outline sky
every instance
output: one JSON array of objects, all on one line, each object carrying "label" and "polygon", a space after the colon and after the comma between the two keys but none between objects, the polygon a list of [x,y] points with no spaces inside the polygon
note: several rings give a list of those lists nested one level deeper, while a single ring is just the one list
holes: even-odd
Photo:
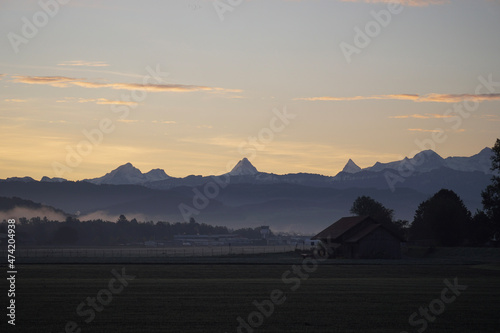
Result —
[{"label": "sky", "polygon": [[169,176],[206,175],[226,173],[245,156],[261,171],[280,174],[302,172],[336,175],[350,158],[361,167],[411,157],[421,150],[432,149],[442,156],[471,156],[494,143],[500,132],[500,0],[407,0],[403,1],[369,0],[172,0],[165,1],[96,0],[0,0],[0,178],[28,176],[38,179],[44,176],[75,180],[99,177],[128,161],[144,172],[161,167]]}]

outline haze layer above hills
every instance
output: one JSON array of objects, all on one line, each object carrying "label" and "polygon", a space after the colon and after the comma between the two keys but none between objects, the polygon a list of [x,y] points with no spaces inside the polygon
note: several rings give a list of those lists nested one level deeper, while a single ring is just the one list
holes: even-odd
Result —
[{"label": "haze layer above hills", "polygon": [[486,148],[472,157],[453,157],[443,158],[431,150],[421,152],[413,157],[388,163],[378,163],[362,170],[352,160],[348,161],[344,169],[335,176],[302,173],[279,175],[258,171],[247,158],[243,158],[228,174],[212,176],[189,176],[182,178],[169,177],[165,171],[156,168],[144,174],[130,163],[121,166],[101,177],[75,182],[45,177],[39,182],[29,177],[0,180],[0,196],[10,197],[15,196],[52,206],[72,214],[79,213],[81,218],[102,218],[115,220],[120,213],[143,220],[181,221],[192,216],[201,222],[235,227],[269,225],[275,230],[299,231],[308,233],[318,231],[339,217],[349,215],[349,208],[358,195],[368,195],[379,201],[396,212],[396,217],[411,220],[418,204],[442,188],[451,189],[459,195],[471,211],[481,208],[481,192],[490,182],[491,149]]}]

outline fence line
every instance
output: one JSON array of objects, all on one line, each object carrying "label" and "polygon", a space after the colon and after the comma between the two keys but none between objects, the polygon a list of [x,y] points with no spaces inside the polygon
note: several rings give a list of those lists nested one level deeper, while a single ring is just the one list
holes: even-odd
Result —
[{"label": "fence line", "polygon": [[[271,253],[284,253],[294,251],[296,247],[291,245],[277,245],[273,246],[233,246],[201,247],[173,247],[139,248],[42,248],[17,248],[15,254],[16,258],[118,258],[151,258],[174,257],[211,257],[241,255],[251,255]],[[2,250],[0,256],[7,258],[7,250]]]}]

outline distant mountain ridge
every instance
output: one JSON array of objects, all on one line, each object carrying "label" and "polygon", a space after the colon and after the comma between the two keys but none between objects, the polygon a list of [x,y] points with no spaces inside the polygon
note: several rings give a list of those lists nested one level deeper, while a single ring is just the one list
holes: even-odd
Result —
[{"label": "distant mountain ridge", "polygon": [[[438,154],[431,150],[421,151],[411,158],[406,157],[402,160],[385,163],[376,162],[373,166],[361,169],[351,158],[340,173],[333,177],[303,173],[278,175],[272,173],[260,172],[246,157],[239,161],[230,172],[226,174],[232,177],[237,177],[248,182],[266,183],[285,182],[305,184],[303,178],[322,178],[328,182],[343,179],[343,173],[354,174],[364,171],[381,172],[385,170],[406,171],[410,169],[415,173],[424,173],[443,168],[467,172],[479,171],[485,174],[491,174],[491,157],[493,153],[491,148],[485,148],[478,153],[470,157],[449,157],[445,159]],[[163,169],[155,169],[144,174],[130,163],[121,166],[102,177],[83,180],[96,184],[133,185],[140,184],[154,188],[171,188],[166,184],[185,185],[190,186],[202,183],[211,176],[189,176],[182,178],[169,177]]]},{"label": "distant mountain ridge", "polygon": [[[350,158],[342,170],[335,176],[325,176],[317,174],[301,173],[279,175],[271,173],[260,172],[246,157],[239,161],[227,175],[249,182],[271,183],[278,182],[303,183],[306,178],[310,180],[314,179],[314,183],[321,179],[328,182],[343,180],[363,171],[378,172],[389,170],[405,172],[411,169],[413,173],[424,173],[443,168],[459,171],[470,172],[477,171],[488,175],[492,175],[491,166],[491,157],[493,153],[491,148],[486,147],[477,154],[469,157],[451,157],[443,158],[432,150],[421,151],[411,158],[406,157],[401,160],[386,163],[376,162],[372,167],[361,168]],[[170,184],[176,186],[185,185],[189,186],[198,185],[213,176],[189,176],[181,178],[171,177],[162,169],[153,169],[146,173],[143,173],[129,162],[113,170],[101,177],[82,180],[93,184],[128,185],[142,185],[153,188],[171,188]],[[1,181],[13,181],[32,182],[37,180],[30,177],[11,177]],[[39,181],[46,182],[63,182],[68,180],[61,178],[50,178],[45,176]]]},{"label": "distant mountain ridge", "polygon": [[[481,208],[481,193],[491,181],[490,164],[491,149],[485,149],[472,157],[451,157],[444,159],[432,151],[423,151],[410,158],[388,163],[377,163],[371,167],[362,169],[350,159],[345,166],[335,177],[309,173],[277,174],[261,172],[247,159],[240,160],[231,171],[223,175],[205,176],[170,177],[162,169],[154,169],[144,174],[130,163],[121,166],[101,177],[77,182],[45,178],[40,182],[29,177],[0,180],[0,196],[9,197],[15,196],[43,203],[72,213],[81,212],[83,218],[101,217],[116,221],[117,215],[135,216],[140,220],[157,220],[180,221],[185,218],[178,205],[188,205],[200,213],[192,216],[205,223],[224,224],[230,227],[269,225],[275,230],[316,231],[332,220],[348,215],[350,206],[358,195],[369,195],[395,211],[398,218],[411,220],[419,203],[443,188],[455,191],[471,211]],[[388,183],[387,173],[399,176],[398,182],[391,188]],[[214,192],[211,186],[207,193],[208,184],[223,184]],[[203,200],[202,195],[210,196]],[[213,198],[210,193],[217,193]]]},{"label": "distant mountain ridge", "polygon": [[[419,152],[412,158],[406,157],[402,160],[386,163],[377,162],[371,167],[358,170],[358,172],[362,170],[379,172],[385,169],[399,170],[407,170],[408,168],[412,168],[419,172],[426,172],[444,167],[449,168],[453,170],[473,172],[474,171],[479,171],[487,174],[491,174],[491,157],[493,154],[491,148],[486,147],[477,154],[470,157],[448,157],[444,159],[432,150],[427,150]],[[345,168],[351,165],[356,165],[350,159]]]},{"label": "distant mountain ridge", "polygon": [[98,185],[102,184],[121,185],[130,185],[143,184],[149,182],[159,181],[171,178],[161,169],[154,169],[146,173],[142,173],[139,169],[135,167],[130,163],[126,163],[103,176],[98,178],[90,179],[83,180]]}]

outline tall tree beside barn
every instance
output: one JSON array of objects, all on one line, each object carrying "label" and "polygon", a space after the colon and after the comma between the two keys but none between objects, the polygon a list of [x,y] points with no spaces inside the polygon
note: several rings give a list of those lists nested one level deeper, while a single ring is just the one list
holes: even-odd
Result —
[{"label": "tall tree beside barn", "polygon": [[492,157],[492,165],[491,170],[493,171],[492,182],[482,193],[482,202],[484,210],[491,222],[494,232],[500,237],[500,139],[497,139],[494,146],[492,148],[494,154]]},{"label": "tall tree beside barn", "polygon": [[384,205],[379,202],[368,196],[359,196],[354,202],[349,212],[358,216],[369,216],[379,222],[384,223],[393,223],[393,217],[394,211],[385,207]]},{"label": "tall tree beside barn", "polygon": [[414,220],[410,229],[410,233],[411,239],[418,240],[434,240],[438,245],[447,246],[457,246],[463,243],[466,235],[466,231],[471,221],[471,214],[457,194],[450,190],[442,189],[429,199],[421,203],[418,207],[415,214]]}]

